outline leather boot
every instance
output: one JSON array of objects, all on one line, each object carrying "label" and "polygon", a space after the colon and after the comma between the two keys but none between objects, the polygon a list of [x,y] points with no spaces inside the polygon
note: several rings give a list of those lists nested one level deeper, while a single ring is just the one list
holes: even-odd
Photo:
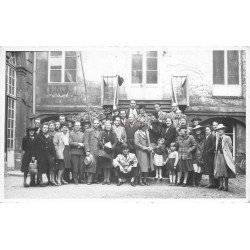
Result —
[{"label": "leather boot", "polygon": [[228,191],[228,178],[225,178],[225,185],[223,189],[223,191]]},{"label": "leather boot", "polygon": [[221,177],[219,177],[220,186],[219,186],[218,190],[223,190],[224,186],[223,188],[223,178]]},{"label": "leather boot", "polygon": [[42,175],[40,172],[38,175],[39,182],[39,186],[42,187],[46,187],[46,186],[43,181],[42,176]]}]

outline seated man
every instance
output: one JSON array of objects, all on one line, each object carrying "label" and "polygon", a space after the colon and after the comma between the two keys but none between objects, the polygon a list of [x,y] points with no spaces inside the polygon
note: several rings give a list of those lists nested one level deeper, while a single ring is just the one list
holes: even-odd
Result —
[{"label": "seated man", "polygon": [[135,182],[137,170],[137,166],[138,162],[135,154],[131,153],[129,153],[129,149],[126,143],[121,146],[121,151],[122,153],[117,155],[117,156],[113,161],[113,166],[115,167],[117,172],[118,182],[117,186],[120,186],[122,183],[126,182],[127,178],[130,178],[131,185],[134,186],[136,185]]}]

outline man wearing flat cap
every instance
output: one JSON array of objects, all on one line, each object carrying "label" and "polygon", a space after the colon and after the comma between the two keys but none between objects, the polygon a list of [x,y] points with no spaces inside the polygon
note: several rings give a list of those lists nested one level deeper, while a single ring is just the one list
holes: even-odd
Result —
[{"label": "man wearing flat cap", "polygon": [[117,185],[119,186],[127,180],[127,178],[130,178],[130,182],[132,186],[135,186],[135,181],[137,166],[138,162],[135,154],[131,153],[129,153],[129,149],[127,145],[127,144],[124,143],[121,147],[121,151],[122,153],[117,155],[117,156],[113,161],[113,165],[116,169],[118,178],[118,183]]}]

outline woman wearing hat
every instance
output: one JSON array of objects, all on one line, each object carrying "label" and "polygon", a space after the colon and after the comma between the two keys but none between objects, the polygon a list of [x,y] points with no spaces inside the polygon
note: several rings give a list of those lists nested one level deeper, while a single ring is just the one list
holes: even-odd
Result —
[{"label": "woman wearing hat", "polygon": [[24,173],[24,177],[23,184],[24,187],[35,186],[35,174],[31,174],[30,177],[30,184],[27,184],[27,178],[29,170],[29,164],[31,161],[35,161],[35,154],[33,142],[36,135],[36,131],[39,129],[36,127],[30,127],[26,129],[27,134],[26,135],[22,140],[22,149],[24,152],[22,159],[21,173],[22,172]]},{"label": "woman wearing hat", "polygon": [[154,170],[152,156],[152,149],[150,145],[150,141],[148,129],[148,125],[144,122],[143,121],[140,125],[139,129],[135,132],[134,138],[136,151],[136,155],[140,166],[141,177],[144,178],[140,180],[140,185],[147,185],[148,187],[149,183],[147,181],[148,172],[152,170]]},{"label": "woman wearing hat", "polygon": [[115,150],[117,143],[117,137],[116,133],[112,130],[112,126],[110,121],[106,121],[104,130],[100,134],[99,143],[102,150],[99,152],[98,163],[101,169],[103,169],[104,177],[103,185],[107,184],[110,185],[110,176],[114,155]]},{"label": "woman wearing hat", "polygon": [[230,137],[226,135],[225,134],[226,127],[222,124],[219,124],[216,129],[217,133],[218,131],[218,135],[216,138],[215,158],[214,167],[214,176],[219,179],[220,185],[218,189],[219,190],[228,191],[228,179],[230,178],[234,178],[236,173],[236,171],[233,159],[232,152],[232,142]]},{"label": "woman wearing hat", "polygon": [[71,168],[70,154],[69,141],[69,134],[68,132],[69,128],[67,123],[65,122],[61,124],[61,132],[57,132],[55,135],[53,140],[56,153],[59,167],[58,180],[58,185],[64,184],[68,184],[67,183],[64,178],[64,173],[65,169],[70,170]]},{"label": "woman wearing hat", "polygon": [[203,133],[203,127],[199,125],[198,125],[193,128],[193,132],[194,136],[197,146],[194,152],[193,158],[194,156],[193,163],[194,170],[193,177],[193,186],[200,186],[201,178],[202,180],[203,164],[203,159],[202,154],[203,156],[203,150],[205,141],[205,137]]},{"label": "woman wearing hat", "polygon": [[187,180],[189,173],[190,172],[194,171],[193,164],[193,155],[192,155],[196,148],[196,142],[193,136],[187,134],[187,127],[182,125],[179,129],[179,135],[176,140],[176,142],[178,145],[178,152],[179,162],[177,170],[178,174],[177,186],[178,185],[180,185],[180,181],[181,179],[182,173],[184,173],[184,177],[183,186],[186,186]]}]

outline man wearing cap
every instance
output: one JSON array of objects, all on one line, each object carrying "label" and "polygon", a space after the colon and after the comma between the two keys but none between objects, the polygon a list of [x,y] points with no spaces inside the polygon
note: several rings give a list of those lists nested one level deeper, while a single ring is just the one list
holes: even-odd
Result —
[{"label": "man wearing cap", "polygon": [[132,186],[136,186],[135,181],[137,166],[138,162],[135,154],[131,153],[129,153],[129,149],[126,143],[121,146],[121,149],[122,153],[117,155],[117,156],[113,161],[113,165],[116,169],[117,172],[118,182],[117,186],[119,186],[125,182],[129,178]]},{"label": "man wearing cap", "polygon": [[74,129],[69,135],[69,141],[71,157],[72,166],[74,183],[76,184],[81,183],[86,183],[83,179],[84,171],[84,165],[83,163],[85,154],[84,149],[84,133],[80,131],[81,129],[81,125],[80,121],[76,121],[74,125]]}]

